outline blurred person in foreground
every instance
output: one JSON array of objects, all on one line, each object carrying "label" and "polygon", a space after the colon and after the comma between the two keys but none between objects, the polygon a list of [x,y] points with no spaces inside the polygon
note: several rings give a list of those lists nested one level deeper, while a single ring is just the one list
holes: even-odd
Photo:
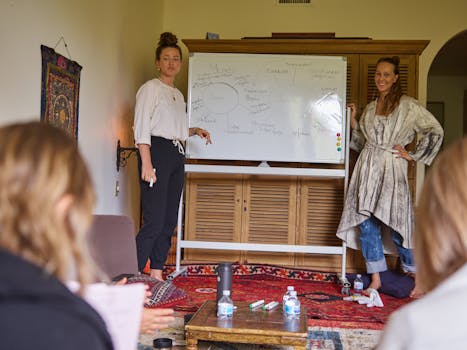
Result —
[{"label": "blurred person in foreground", "polygon": [[[90,225],[95,197],[90,176],[83,159],[79,152],[75,141],[57,128],[38,122],[8,125],[0,128],[0,349],[91,349],[113,349],[112,341],[103,320],[95,310],[81,298],[87,285],[94,279],[95,273],[92,262],[85,248],[85,236]],[[168,323],[173,321],[172,310],[144,310],[140,327],[140,332],[147,332],[166,327]],[[65,284],[69,281],[77,281],[81,287],[75,295]]]},{"label": "blurred person in foreground", "polygon": [[94,197],[89,174],[74,141],[59,129],[37,122],[0,127],[0,347],[4,349],[114,349],[104,322],[97,312],[81,298],[70,291],[64,283],[70,280],[77,280],[83,288],[92,278],[92,270],[84,252],[83,239],[90,223]]},{"label": "blurred person in foreground", "polygon": [[397,311],[391,316],[377,350],[393,349],[451,349],[466,349],[467,333],[464,328],[467,323],[467,315],[464,311],[467,307],[467,186],[465,182],[467,178],[467,136],[446,150],[436,159],[433,167],[429,170],[416,213],[415,230],[415,260],[417,264],[417,284],[426,294],[420,299],[409,304]]}]

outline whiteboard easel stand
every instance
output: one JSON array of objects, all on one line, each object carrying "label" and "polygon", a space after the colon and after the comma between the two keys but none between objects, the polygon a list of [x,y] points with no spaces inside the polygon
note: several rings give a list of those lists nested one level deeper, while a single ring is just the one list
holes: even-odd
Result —
[{"label": "whiteboard easel stand", "polygon": [[[345,169],[344,192],[344,206],[345,204],[345,199],[347,195],[349,175],[349,160],[350,146],[349,148],[350,140],[350,121],[351,111],[350,107],[346,108],[345,129],[345,141],[346,139],[345,146]],[[347,249],[345,240],[342,243],[342,269],[341,273],[340,282],[343,286],[345,284],[349,285],[350,284],[346,276],[346,251]]]},{"label": "whiteboard easel stand", "polygon": [[[343,240],[342,247],[334,246],[290,245],[272,244],[238,243],[182,240],[182,232],[181,232],[183,212],[183,192],[180,199],[177,226],[176,267],[176,271],[180,270],[182,248],[201,249],[230,250],[239,250],[273,252],[301,253],[320,254],[333,254],[342,256],[342,261],[340,283],[348,282],[346,276],[346,244]],[[347,192],[349,169],[349,148],[348,146],[350,133],[347,127],[349,124],[350,108],[347,108],[347,114],[345,121],[346,138],[344,151],[345,155],[344,170],[338,169],[298,168],[262,167],[244,166],[232,166],[187,164],[185,166],[185,172],[220,174],[247,174],[254,175],[303,176],[333,178],[344,178],[344,199]]]}]

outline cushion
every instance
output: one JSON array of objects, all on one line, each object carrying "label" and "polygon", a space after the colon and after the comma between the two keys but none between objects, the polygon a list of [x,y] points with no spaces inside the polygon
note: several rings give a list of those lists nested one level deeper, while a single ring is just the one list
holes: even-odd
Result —
[{"label": "cushion", "polygon": [[[387,270],[380,273],[381,283],[381,287],[378,291],[385,294],[398,298],[404,298],[409,297],[411,292],[415,286],[415,282],[413,278],[409,276],[399,274],[391,270]],[[365,290],[370,285],[371,279],[371,274],[361,274],[363,283]],[[352,285],[356,277],[356,274],[346,274],[347,278]]]},{"label": "cushion", "polygon": [[188,296],[182,289],[178,288],[174,285],[172,281],[165,281],[163,282],[149,276],[143,274],[132,276],[127,278],[127,283],[143,283],[147,285],[151,295],[148,299],[144,306],[150,308],[156,308],[164,306],[168,306],[173,303],[177,301],[182,300]]}]

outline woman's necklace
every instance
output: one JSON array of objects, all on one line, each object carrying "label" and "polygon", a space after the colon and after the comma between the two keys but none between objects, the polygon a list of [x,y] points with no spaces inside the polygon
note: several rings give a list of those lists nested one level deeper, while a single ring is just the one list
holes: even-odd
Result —
[{"label": "woman's necklace", "polygon": [[170,88],[172,96],[173,101],[175,102],[176,100],[176,92],[175,94],[176,89],[175,87],[170,84],[169,84],[165,82],[160,78],[158,78],[161,82],[169,88]]}]

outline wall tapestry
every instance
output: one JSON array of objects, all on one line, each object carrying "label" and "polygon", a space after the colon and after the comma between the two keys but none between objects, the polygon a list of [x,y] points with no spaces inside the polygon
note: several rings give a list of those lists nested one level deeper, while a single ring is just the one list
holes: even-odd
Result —
[{"label": "wall tapestry", "polygon": [[54,49],[41,45],[42,65],[41,104],[41,121],[51,124],[65,130],[71,136],[77,139],[78,133],[79,87],[80,83],[80,72],[82,68],[78,63],[56,53]]}]

